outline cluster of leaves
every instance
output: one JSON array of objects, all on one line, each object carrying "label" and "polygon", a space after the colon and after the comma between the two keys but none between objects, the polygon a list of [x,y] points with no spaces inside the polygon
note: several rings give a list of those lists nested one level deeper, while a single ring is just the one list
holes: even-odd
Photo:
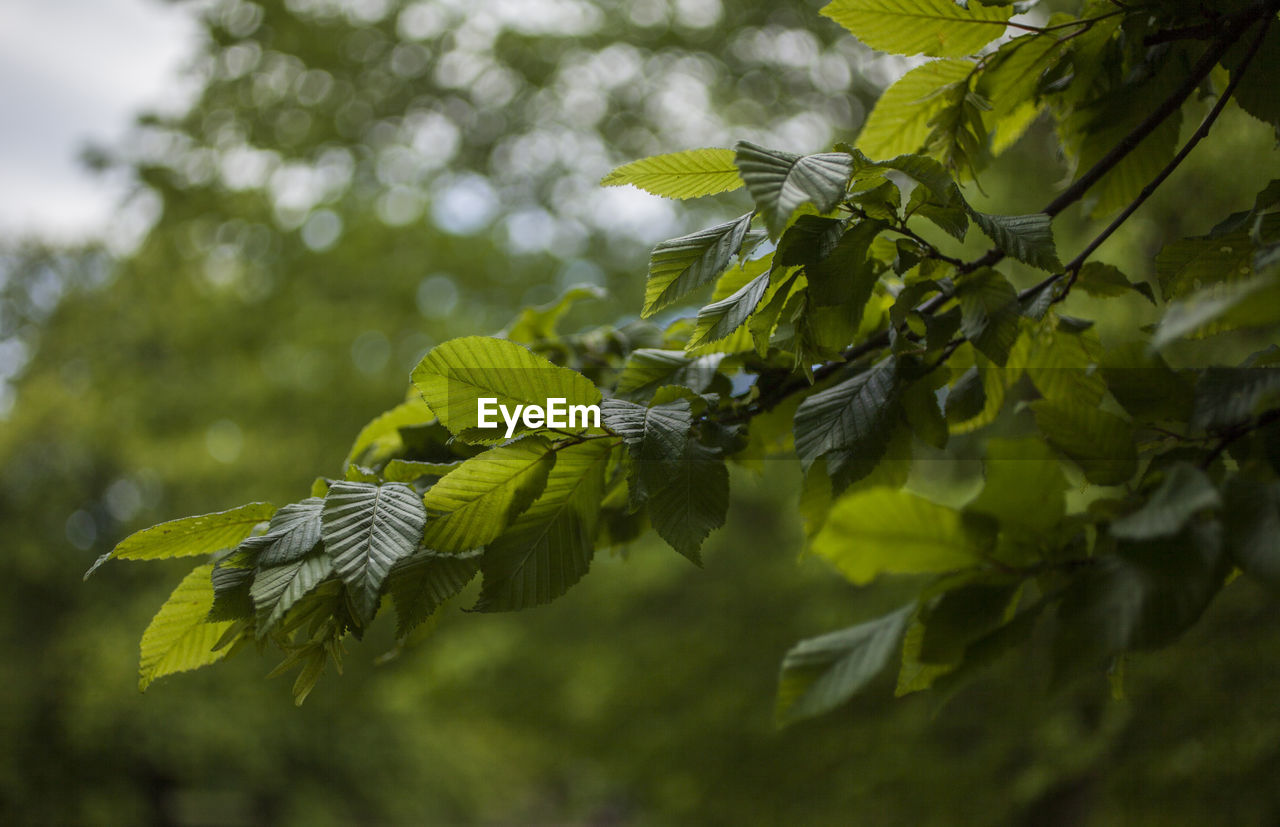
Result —
[{"label": "cluster of leaves", "polygon": [[[685,199],[746,187],[755,209],[737,219],[657,245],[650,259],[641,321],[567,336],[556,328],[567,307],[592,293],[576,289],[554,305],[526,310],[498,337],[457,338],[432,349],[414,371],[409,399],[365,426],[347,457],[343,479],[318,478],[309,498],[277,510],[263,504],[162,524],[128,538],[102,560],[214,555],[182,582],[143,636],[141,681],[212,662],[251,642],[282,647],[301,702],[348,634],[361,635],[389,596],[402,640],[414,636],[479,573],[478,611],[522,610],[557,599],[586,574],[596,550],[626,544],[649,529],[696,564],[705,538],[726,519],[731,462],[756,468],[764,457],[797,457],[805,475],[801,504],[811,551],[858,584],[888,573],[922,576],[918,598],[886,617],[799,643],[783,660],[777,710],[783,722],[823,713],[848,700],[898,658],[898,693],[953,688],[1007,649],[1047,636],[1057,676],[1122,663],[1127,653],[1165,645],[1195,621],[1236,569],[1280,586],[1280,349],[1273,345],[1237,365],[1171,365],[1179,341],[1271,330],[1280,322],[1280,182],[1263,187],[1252,209],[1226,218],[1209,234],[1169,244],[1156,258],[1157,285],[1136,282],[1090,256],[1182,161],[1233,98],[1249,113],[1279,127],[1267,59],[1278,3],[1085,3],[1080,17],[1057,14],[1043,27],[1011,23],[1012,4],[919,0],[836,0],[824,11],[876,49],[938,57],[909,72],[883,95],[856,144],[805,157],[755,145],[685,151],[626,164],[603,182]],[[997,216],[974,209],[961,187],[1042,113],[1051,113],[1077,179],[1038,214]],[[934,502],[908,486],[913,454],[947,452],[962,438],[984,450],[982,487],[963,504]],[[476,426],[478,397],[509,406],[540,404],[553,397],[604,410],[601,427],[523,427],[507,442]],[[1160,322],[1105,350],[1092,322],[1060,312],[1074,289],[1098,298],[1160,305]],[[1093,216],[1117,216],[1077,257],[1063,265],[1054,246],[1052,218],[1085,199]],[[1207,86],[1217,101],[1184,146],[1176,147],[1183,104]],[[963,241],[973,225],[993,243],[988,253],[966,262],[938,248],[947,235]],[[1041,281],[1019,292],[1008,276],[1040,269]],[[709,288],[711,298],[692,316],[676,310]],[[1025,33],[993,46],[1011,24]]]}]

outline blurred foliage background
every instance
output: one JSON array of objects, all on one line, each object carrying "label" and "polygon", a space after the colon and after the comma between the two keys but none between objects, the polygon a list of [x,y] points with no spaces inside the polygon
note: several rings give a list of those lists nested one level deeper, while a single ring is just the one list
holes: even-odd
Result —
[{"label": "blurred foliage background", "polygon": [[[868,52],[818,13],[822,0],[780,4],[759,0],[432,0],[403,4],[382,0],[219,0],[189,7],[204,20],[204,45],[189,67],[202,92],[182,118],[142,117],[128,142],[94,151],[94,163],[132,170],[138,186],[120,213],[151,229],[125,252],[8,239],[0,256],[0,402],[0,523],[3,527],[0,713],[0,819],[7,823],[313,824],[631,824],[1276,823],[1280,818],[1280,720],[1273,712],[1280,653],[1277,606],[1253,584],[1236,583],[1181,645],[1129,663],[1126,701],[1113,701],[1103,681],[1047,696],[1033,655],[998,666],[992,679],[951,698],[893,698],[891,681],[836,716],[779,733],[771,721],[777,661],[794,640],[875,615],[896,604],[901,583],[856,590],[800,552],[793,505],[799,473],[788,461],[737,474],[730,525],[712,538],[704,571],[653,543],[597,559],[592,576],[552,607],[509,616],[449,614],[433,638],[379,667],[372,664],[393,642],[383,627],[351,653],[347,675],[323,681],[302,710],[292,708],[285,681],[262,680],[274,662],[245,652],[220,668],[164,680],[142,697],[135,688],[137,638],[185,564],[118,564],[81,584],[88,563],[129,532],[164,519],[263,499],[281,503],[303,496],[317,472],[336,474],[355,430],[404,396],[409,368],[437,341],[500,328],[524,304],[545,302],[576,282],[607,286],[612,297],[576,308],[570,328],[635,316],[649,244],[745,210],[744,194],[681,205],[595,184],[612,165],[651,153],[749,140],[804,153],[853,136],[880,88],[907,64]],[[1102,255],[1141,279],[1160,245],[1243,207],[1277,170],[1273,135],[1232,108],[1206,145]],[[1067,173],[1048,125],[1041,124],[983,178],[989,204],[1006,213],[1036,209]],[[1077,249],[1086,225],[1074,212],[1060,222],[1059,248]],[[1103,318],[1104,338],[1143,318]]]}]

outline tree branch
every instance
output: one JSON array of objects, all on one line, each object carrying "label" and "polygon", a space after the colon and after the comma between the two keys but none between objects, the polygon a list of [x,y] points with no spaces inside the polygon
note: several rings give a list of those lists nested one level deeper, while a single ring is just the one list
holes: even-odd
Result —
[{"label": "tree branch", "polygon": [[[1043,208],[1042,213],[1055,217],[1082,198],[1088,190],[1132,152],[1191,96],[1227,52],[1248,29],[1261,20],[1266,22],[1250,49],[1245,64],[1255,56],[1280,4],[1280,0],[1268,0],[1230,19],[1189,72],[1185,80],[1137,126],[1123,138],[1101,159]],[[1082,254],[1076,257],[1065,269],[1018,293],[1019,301],[1025,301],[1050,286],[1067,273],[1077,273],[1089,255],[1133,213],[1185,158],[1217,119],[1243,74],[1239,70],[1197,131],[1173,160]],[[824,363],[813,370],[813,383],[821,381],[851,362],[890,344],[890,331],[885,329],[860,343],[847,348],[838,359]],[[811,386],[809,382],[797,379],[778,386],[768,398],[762,398],[734,417],[735,421],[770,409],[792,394]],[[1004,259],[1007,254],[993,247],[981,256],[957,267],[958,273],[963,274],[994,265]],[[952,297],[941,294],[918,306],[917,311],[923,314],[933,314]]]}]

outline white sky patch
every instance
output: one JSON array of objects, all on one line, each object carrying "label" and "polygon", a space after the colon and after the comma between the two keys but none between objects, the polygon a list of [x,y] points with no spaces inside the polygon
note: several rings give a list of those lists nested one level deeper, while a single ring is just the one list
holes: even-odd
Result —
[{"label": "white sky patch", "polygon": [[172,6],[153,0],[6,0],[0,3],[0,104],[6,127],[0,130],[0,237],[30,234],[64,241],[102,235],[118,207],[128,181],[119,176],[100,177],[84,169],[78,154],[91,142],[111,146],[125,135],[135,114],[146,109],[175,111],[188,104],[193,90],[180,81],[179,69],[196,49],[197,28],[192,5]]}]

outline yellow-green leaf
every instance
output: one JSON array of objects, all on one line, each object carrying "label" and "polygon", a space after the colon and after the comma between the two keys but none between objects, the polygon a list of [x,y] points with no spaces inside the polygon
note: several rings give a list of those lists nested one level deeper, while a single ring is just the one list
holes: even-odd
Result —
[{"label": "yellow-green leaf", "polygon": [[213,605],[212,563],[197,567],[184,578],[156,614],[142,637],[140,650],[139,689],[144,690],[157,678],[174,673],[191,670],[216,662],[228,654],[232,647],[223,647],[213,652],[214,646],[234,621],[207,623],[205,619]]},{"label": "yellow-green leaf", "polygon": [[886,488],[855,490],[836,501],[822,529],[812,541],[812,551],[832,563],[851,581],[858,584],[868,583],[881,573],[894,574],[939,572],[971,566],[977,558],[981,538],[966,528],[960,513],[905,491]]},{"label": "yellow-green leaf", "polygon": [[1013,12],[1012,7],[997,7],[971,3],[965,8],[950,0],[836,0],[822,9],[822,14],[838,22],[870,47],[893,54],[910,55],[922,54],[939,57],[960,57],[976,53],[993,40],[1002,35]]},{"label": "yellow-green leaf", "polygon": [[602,179],[602,186],[620,186],[630,184],[655,195],[678,199],[695,198],[734,190],[744,185],[734,164],[734,151],[722,148],[701,148],[653,156],[626,164],[615,169]]},{"label": "yellow-green leaf", "polygon": [[85,575],[86,579],[109,559],[152,560],[203,555],[234,546],[248,536],[256,524],[270,519],[276,509],[268,503],[252,503],[229,510],[168,521],[134,533],[119,543],[115,548],[98,558]]},{"label": "yellow-green leaf", "polygon": [[949,86],[965,81],[974,68],[974,63],[966,60],[949,59],[929,62],[908,72],[882,94],[863,126],[855,147],[873,159],[885,159],[916,152],[925,146],[931,131],[930,120],[947,102],[940,92]]}]

